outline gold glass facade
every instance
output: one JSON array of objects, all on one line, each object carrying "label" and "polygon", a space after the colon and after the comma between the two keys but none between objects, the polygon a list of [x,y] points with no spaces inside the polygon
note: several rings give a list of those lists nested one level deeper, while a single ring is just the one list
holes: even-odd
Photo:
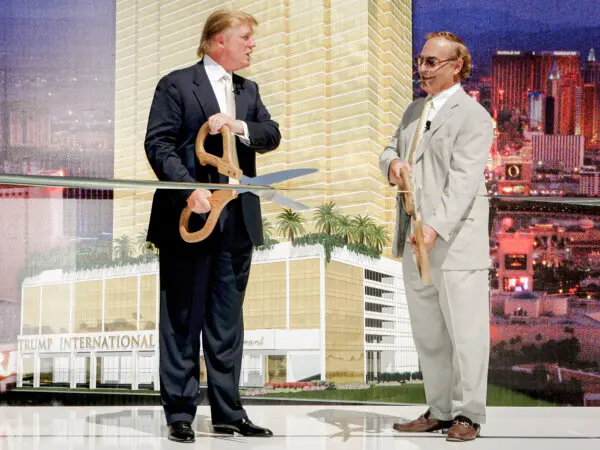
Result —
[{"label": "gold glass facade", "polygon": [[113,277],[95,280],[83,280],[50,284],[39,286],[25,286],[23,290],[23,335],[35,334],[84,333],[131,331],[145,331],[157,329],[158,322],[157,315],[158,283],[156,274],[141,274],[133,276]]},{"label": "gold glass facade", "polygon": [[138,277],[124,277],[107,279],[105,282],[105,327],[104,331],[131,331],[137,329]]},{"label": "gold glass facade", "polygon": [[139,329],[142,330],[151,330],[156,329],[157,325],[156,321],[157,307],[157,275],[145,275],[140,277],[140,306]]},{"label": "gold glass facade", "polygon": [[99,280],[92,281],[81,281],[73,284],[75,302],[74,313],[74,332],[78,333],[87,332],[97,332],[102,331],[102,308],[103,282]]},{"label": "gold glass facade", "polygon": [[42,334],[68,333],[70,330],[70,284],[54,284],[45,286],[42,288],[42,311],[41,318]]},{"label": "gold glass facade", "polygon": [[335,261],[331,261],[326,267],[326,303],[325,307],[326,361],[326,379],[331,380],[349,382],[364,382],[364,304],[363,269]]},{"label": "gold glass facade", "polygon": [[40,329],[40,294],[41,288],[37,286],[33,287],[26,287],[23,289],[22,308],[22,312],[23,334],[30,335],[35,334],[39,334]]},{"label": "gold glass facade", "polygon": [[[315,187],[314,191],[296,195],[313,208],[328,200],[336,202],[345,214],[367,214],[392,231],[395,204],[393,191],[387,187],[378,169],[378,155],[391,136],[412,96],[411,73],[411,3],[407,0],[263,0],[259,1],[179,0],[160,2],[153,0],[121,0],[117,4],[115,143],[115,178],[150,179],[154,176],[147,162],[143,147],[148,113],[155,86],[160,77],[173,70],[193,64],[196,60],[195,52],[206,17],[220,6],[252,13],[260,22],[256,30],[257,46],[252,57],[253,65],[241,73],[259,83],[262,99],[280,125],[283,138],[279,149],[258,159],[259,172],[264,173],[294,167],[318,167],[321,172],[287,184]],[[114,236],[134,235],[147,227],[152,194],[148,192],[116,191],[114,206]],[[268,203],[263,206],[264,215],[271,218],[281,210],[279,206]]]},{"label": "gold glass facade", "polygon": [[244,325],[246,330],[261,329],[282,329],[286,328],[286,262],[276,262],[265,264],[252,264],[250,272],[250,277],[248,287],[244,301]]},{"label": "gold glass facade", "polygon": [[320,259],[307,259],[290,261],[290,329],[311,329],[320,328]]}]

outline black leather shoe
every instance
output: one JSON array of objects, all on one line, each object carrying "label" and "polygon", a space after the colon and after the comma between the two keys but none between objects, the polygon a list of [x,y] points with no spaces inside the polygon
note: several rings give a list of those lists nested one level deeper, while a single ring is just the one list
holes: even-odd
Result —
[{"label": "black leather shoe", "polygon": [[169,425],[168,439],[176,442],[191,443],[195,442],[195,433],[191,426],[191,423],[186,421],[179,421],[173,423]]},{"label": "black leather shoe", "polygon": [[266,428],[261,427],[254,424],[246,417],[245,417],[237,421],[226,424],[213,425],[213,430],[218,433],[231,434],[237,433],[249,437],[272,437],[273,435],[272,431]]}]

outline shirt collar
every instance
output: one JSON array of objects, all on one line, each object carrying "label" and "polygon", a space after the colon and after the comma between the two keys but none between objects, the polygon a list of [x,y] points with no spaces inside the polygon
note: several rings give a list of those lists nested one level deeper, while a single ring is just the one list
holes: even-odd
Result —
[{"label": "shirt collar", "polygon": [[227,71],[220,65],[216,62],[208,55],[204,55],[204,66],[208,77],[210,81],[215,82],[221,80],[223,76]]},{"label": "shirt collar", "polygon": [[460,89],[461,85],[460,83],[456,83],[456,84],[449,88],[437,94],[432,97],[432,105],[434,110],[438,111],[444,105],[446,101]]}]

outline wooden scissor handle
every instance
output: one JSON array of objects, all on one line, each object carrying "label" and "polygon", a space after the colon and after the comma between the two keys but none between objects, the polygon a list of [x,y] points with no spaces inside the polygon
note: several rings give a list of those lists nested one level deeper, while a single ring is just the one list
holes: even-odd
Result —
[{"label": "wooden scissor handle", "polygon": [[412,227],[416,245],[416,257],[417,267],[422,281],[424,285],[431,285],[430,269],[430,265],[428,257],[428,253],[425,245],[422,224],[421,214],[416,210],[414,200],[414,194],[410,169],[404,168],[400,171],[403,183],[403,187],[406,192],[402,192],[403,200],[403,206],[406,212],[411,218]]},{"label": "wooden scissor handle", "polygon": [[417,250],[416,254],[417,266],[422,281],[424,285],[431,285],[430,266],[427,250],[425,244],[421,218],[419,213],[417,217],[412,219],[413,231]]},{"label": "wooden scissor handle", "polygon": [[208,122],[205,122],[200,129],[197,135],[195,145],[196,155],[202,165],[210,165],[216,167],[219,173],[234,179],[240,180],[242,176],[242,170],[234,166],[231,161],[231,143],[232,137],[229,127],[223,126],[220,133],[221,133],[223,140],[223,157],[220,158],[207,152],[204,147],[204,143],[209,131],[209,126]]},{"label": "wooden scissor handle", "polygon": [[401,168],[401,176],[405,192],[402,192],[403,202],[403,206],[406,212],[410,217],[414,216],[415,210],[412,182],[412,174],[410,168]]},{"label": "wooden scissor handle", "polygon": [[[180,217],[179,228],[181,237],[185,242],[192,243],[197,243],[207,238],[214,229],[221,213],[228,202],[238,197],[237,192],[231,189],[214,191],[208,200],[211,206],[211,210],[204,227],[195,232],[189,232],[189,220],[193,211],[187,206],[183,209]],[[210,165],[216,167],[220,174],[239,180],[242,176],[242,171],[231,163],[231,140],[232,138],[229,127],[223,126],[221,130],[221,134],[223,138],[223,157],[220,158],[207,152],[204,147],[204,143],[209,131],[208,121],[202,125],[197,135],[195,145],[196,155],[202,165]]]},{"label": "wooden scissor handle", "polygon": [[189,232],[189,221],[192,211],[187,205],[181,213],[179,227],[181,236],[184,241],[190,243],[197,243],[207,238],[214,229],[218,221],[220,214],[228,202],[238,197],[236,191],[228,189],[230,190],[223,190],[215,191],[208,200],[211,205],[211,210],[204,226],[199,230],[195,232]]}]

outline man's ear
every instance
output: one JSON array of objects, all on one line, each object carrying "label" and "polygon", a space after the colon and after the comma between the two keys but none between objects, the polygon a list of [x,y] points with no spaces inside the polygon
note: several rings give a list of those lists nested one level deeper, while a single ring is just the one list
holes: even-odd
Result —
[{"label": "man's ear", "polygon": [[456,75],[460,74],[464,64],[464,61],[460,58],[458,58],[456,62],[457,62],[456,66],[454,68],[453,73]]},{"label": "man's ear", "polygon": [[220,46],[223,46],[224,44],[224,36],[223,34],[219,34],[215,36],[213,40],[214,43]]}]

